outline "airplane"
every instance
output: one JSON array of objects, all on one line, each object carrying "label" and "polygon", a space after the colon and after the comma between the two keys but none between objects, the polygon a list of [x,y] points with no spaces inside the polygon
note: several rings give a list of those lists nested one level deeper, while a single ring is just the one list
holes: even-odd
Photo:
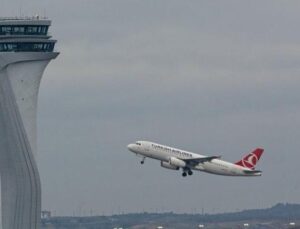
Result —
[{"label": "airplane", "polygon": [[147,157],[161,161],[161,167],[168,169],[174,170],[178,170],[182,169],[182,176],[185,177],[188,175],[193,175],[193,170],[203,171],[204,172],[218,175],[229,176],[245,176],[249,177],[256,176],[261,176],[262,172],[255,169],[255,165],[259,160],[262,155],[264,150],[260,148],[256,149],[235,163],[231,163],[223,160],[221,160],[221,156],[205,156],[187,151],[178,149],[148,141],[135,141],[137,142],[128,145],[127,148],[138,156],[142,156],[141,164],[144,164],[144,162]]}]

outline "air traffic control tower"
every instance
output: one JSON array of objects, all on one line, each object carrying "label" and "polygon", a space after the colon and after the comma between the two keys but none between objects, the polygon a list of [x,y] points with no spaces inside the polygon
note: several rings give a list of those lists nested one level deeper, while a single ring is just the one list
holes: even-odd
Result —
[{"label": "air traffic control tower", "polygon": [[2,229],[36,229],[40,228],[41,207],[41,187],[39,174],[36,162],[36,125],[37,99],[40,81],[44,71],[49,61],[57,57],[58,53],[53,51],[56,41],[49,36],[48,31],[51,21],[43,18],[35,17],[9,18],[0,18],[0,159],[1,193]]}]

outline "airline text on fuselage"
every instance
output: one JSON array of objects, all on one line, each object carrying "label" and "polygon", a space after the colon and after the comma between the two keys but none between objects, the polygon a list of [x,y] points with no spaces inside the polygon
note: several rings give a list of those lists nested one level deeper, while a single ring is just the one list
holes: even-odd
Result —
[{"label": "airline text on fuselage", "polygon": [[160,150],[170,153],[174,154],[174,155],[183,157],[192,158],[192,154],[184,151],[181,151],[177,149],[171,148],[164,146],[156,144],[151,144],[154,149],[156,150]]}]

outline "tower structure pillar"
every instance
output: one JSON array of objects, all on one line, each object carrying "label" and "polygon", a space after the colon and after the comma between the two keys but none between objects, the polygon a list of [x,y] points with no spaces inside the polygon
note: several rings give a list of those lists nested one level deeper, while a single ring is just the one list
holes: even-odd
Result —
[{"label": "tower structure pillar", "polygon": [[0,161],[1,191],[2,229],[36,229],[40,228],[41,206],[41,187],[39,174],[36,162],[36,123],[37,101],[39,87],[41,78],[46,67],[50,60],[55,58],[59,54],[53,51],[55,42],[48,34],[48,29],[51,23],[49,20],[34,18],[0,18],[0,130]]}]

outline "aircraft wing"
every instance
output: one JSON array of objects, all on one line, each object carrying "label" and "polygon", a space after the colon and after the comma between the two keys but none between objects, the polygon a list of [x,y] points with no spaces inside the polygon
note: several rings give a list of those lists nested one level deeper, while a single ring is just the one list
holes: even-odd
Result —
[{"label": "aircraft wing", "polygon": [[209,162],[214,159],[219,159],[222,157],[220,156],[210,156],[206,157],[196,158],[180,159],[186,162],[187,164],[196,165],[200,163]]}]

